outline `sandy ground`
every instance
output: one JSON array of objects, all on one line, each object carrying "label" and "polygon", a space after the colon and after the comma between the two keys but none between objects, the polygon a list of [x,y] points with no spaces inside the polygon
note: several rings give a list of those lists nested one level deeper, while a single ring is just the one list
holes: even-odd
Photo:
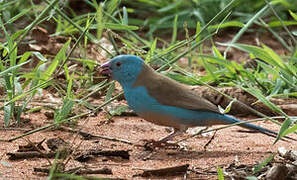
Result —
[{"label": "sandy ground", "polygon": [[[95,135],[101,135],[128,140],[133,143],[133,145],[101,139],[95,140],[83,140],[78,134],[57,130],[39,132],[17,140],[12,142],[1,142],[0,149],[0,179],[45,179],[46,176],[32,172],[34,167],[47,167],[49,164],[47,160],[38,158],[33,159],[10,161],[5,153],[17,151],[19,145],[27,144],[26,138],[33,142],[54,137],[60,137],[73,145],[73,148],[82,150],[92,148],[107,150],[130,150],[130,160],[124,160],[119,157],[98,157],[90,161],[82,163],[74,160],[70,160],[66,167],[71,168],[79,166],[96,167],[107,167],[112,169],[113,175],[95,175],[99,177],[107,177],[131,179],[143,179],[140,177],[134,177],[134,175],[144,172],[140,169],[155,169],[186,164],[190,165],[187,178],[192,179],[217,179],[217,175],[216,171],[217,167],[226,168],[232,163],[248,165],[253,165],[264,160],[271,154],[276,152],[279,147],[283,146],[287,149],[297,149],[297,144],[294,142],[288,143],[281,140],[273,146],[274,139],[265,135],[257,133],[238,132],[243,129],[239,127],[234,127],[218,131],[212,143],[208,146],[206,151],[202,148],[209,140],[211,136],[198,136],[187,140],[183,142],[187,150],[159,148],[153,152],[145,150],[143,147],[136,145],[143,144],[143,139],[158,139],[168,134],[168,129],[160,126],[154,125],[137,117],[115,117],[111,123],[107,123],[103,113],[99,113],[97,117],[90,117],[84,120],[79,120],[77,128]],[[40,113],[36,113],[28,117],[32,120],[22,128],[39,127],[47,123],[45,116]],[[2,129],[0,132],[0,139],[7,139],[23,133],[19,131],[7,131]],[[279,127],[269,122],[259,122],[255,124],[277,131]],[[185,176],[174,176],[169,179],[181,179]],[[176,138],[177,140],[188,136],[190,134],[185,134]],[[291,136],[297,138],[296,134]]]}]

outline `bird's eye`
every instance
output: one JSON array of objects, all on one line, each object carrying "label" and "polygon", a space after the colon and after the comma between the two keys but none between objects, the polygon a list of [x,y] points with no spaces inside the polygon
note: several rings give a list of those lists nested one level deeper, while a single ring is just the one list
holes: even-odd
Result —
[{"label": "bird's eye", "polygon": [[116,65],[118,67],[122,66],[121,65],[121,62],[117,62]]}]

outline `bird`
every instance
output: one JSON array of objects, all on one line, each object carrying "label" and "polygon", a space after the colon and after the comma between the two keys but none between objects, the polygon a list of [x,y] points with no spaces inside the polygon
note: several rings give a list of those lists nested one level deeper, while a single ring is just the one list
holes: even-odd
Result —
[{"label": "bird", "polygon": [[[133,55],[119,55],[101,65],[101,74],[119,82],[123,89],[125,98],[129,106],[137,115],[150,122],[161,126],[172,127],[173,131],[168,135],[160,139],[159,142],[166,142],[171,140],[176,136],[183,134],[188,128],[200,126],[207,126],[230,124],[243,122],[243,121],[229,115],[221,113],[216,105],[198,95],[187,86],[159,73],[155,71],[143,61],[140,57]],[[249,123],[237,124],[244,128],[251,129],[267,135],[276,137],[277,133],[271,130]]]}]

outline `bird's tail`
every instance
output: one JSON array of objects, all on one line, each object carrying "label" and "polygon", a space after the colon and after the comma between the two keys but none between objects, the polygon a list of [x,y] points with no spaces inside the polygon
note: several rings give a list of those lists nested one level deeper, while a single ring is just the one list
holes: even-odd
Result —
[{"label": "bird's tail", "polygon": [[[249,129],[257,131],[269,136],[274,137],[276,138],[278,134],[277,132],[261,127],[253,124],[247,123],[240,123],[242,124],[238,124],[238,126]],[[237,119],[235,117],[228,115],[224,115],[227,122],[229,124],[244,122],[244,121]],[[297,141],[296,139],[286,136],[284,138],[292,140]]]}]

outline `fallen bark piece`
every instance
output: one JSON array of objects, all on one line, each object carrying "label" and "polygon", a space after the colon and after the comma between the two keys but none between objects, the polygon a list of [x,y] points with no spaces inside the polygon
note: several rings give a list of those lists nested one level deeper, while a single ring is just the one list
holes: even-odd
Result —
[{"label": "fallen bark piece", "polygon": [[36,172],[48,174],[50,171],[50,169],[46,168],[35,168],[34,166],[34,170],[33,168],[34,172]]},{"label": "fallen bark piece", "polygon": [[290,150],[286,153],[285,158],[291,161],[297,161],[297,151],[295,150]]},{"label": "fallen bark piece", "polygon": [[297,150],[287,150],[283,147],[279,147],[281,148],[278,148],[278,152],[280,156],[288,160],[293,161],[297,161]]},{"label": "fallen bark piece", "polygon": [[75,161],[76,160],[80,162],[85,162],[91,159],[92,157],[97,156],[117,157],[121,157],[121,158],[129,160],[130,158],[129,150],[97,150],[91,149],[84,153],[80,154],[79,155],[75,157]]},{"label": "fallen bark piece", "polygon": [[135,175],[136,176],[146,177],[155,176],[173,176],[185,174],[187,172],[189,165],[190,164],[185,164],[185,165],[170,167],[163,168],[159,169],[149,170],[143,170],[145,171],[141,174]]},{"label": "fallen bark piece", "polygon": [[43,153],[43,154],[39,152],[35,151],[30,151],[32,152],[21,152],[9,153],[5,154],[10,157],[7,159],[12,160],[26,159],[37,158],[51,158],[55,157],[56,152]]},{"label": "fallen bark piece", "polygon": [[289,115],[292,115],[293,116],[297,114],[297,104],[286,104],[282,105],[279,105],[280,108]]},{"label": "fallen bark piece", "polygon": [[67,173],[73,173],[78,175],[83,174],[106,174],[110,175],[113,174],[111,169],[106,167],[102,167],[104,168],[94,169],[85,169],[81,168],[77,169],[79,168],[70,169],[64,172]]},{"label": "fallen bark piece", "polygon": [[287,162],[286,166],[288,170],[288,178],[294,179],[294,177],[297,177],[297,165],[294,164],[294,161],[292,164],[288,163]]},{"label": "fallen bark piece", "polygon": [[[71,169],[61,172],[62,173],[67,173],[79,175],[84,174],[102,174],[111,175],[113,174],[111,169],[110,169],[106,167],[103,168],[96,169],[92,169],[76,168]],[[50,168],[34,168],[34,172],[38,172],[42,173],[49,174],[50,170]]]},{"label": "fallen bark piece", "polygon": [[50,37],[49,38],[49,34],[47,30],[41,27],[38,26],[32,29],[31,37],[35,40],[38,42],[36,43],[40,43],[42,44],[47,43]]},{"label": "fallen bark piece", "polygon": [[25,145],[19,145],[19,150],[18,148],[17,152],[30,152],[34,151],[38,152],[36,150],[37,147],[39,150],[45,150],[45,149],[42,145],[42,143],[46,140],[44,139],[39,142],[35,142],[29,143]]},{"label": "fallen bark piece", "polygon": [[90,154],[93,155],[109,156],[115,156],[113,157],[117,156],[121,157],[121,158],[129,160],[130,158],[129,150],[104,150],[102,151],[90,151]]},{"label": "fallen bark piece", "polygon": [[273,180],[286,180],[288,173],[288,169],[285,165],[281,164],[279,165],[275,165],[267,172],[266,179]]},{"label": "fallen bark piece", "polygon": [[69,149],[69,143],[63,140],[63,139],[59,137],[57,138],[51,138],[46,141],[46,143],[49,149],[53,150],[51,151],[56,151],[56,150],[66,147],[66,148],[68,147]]}]

